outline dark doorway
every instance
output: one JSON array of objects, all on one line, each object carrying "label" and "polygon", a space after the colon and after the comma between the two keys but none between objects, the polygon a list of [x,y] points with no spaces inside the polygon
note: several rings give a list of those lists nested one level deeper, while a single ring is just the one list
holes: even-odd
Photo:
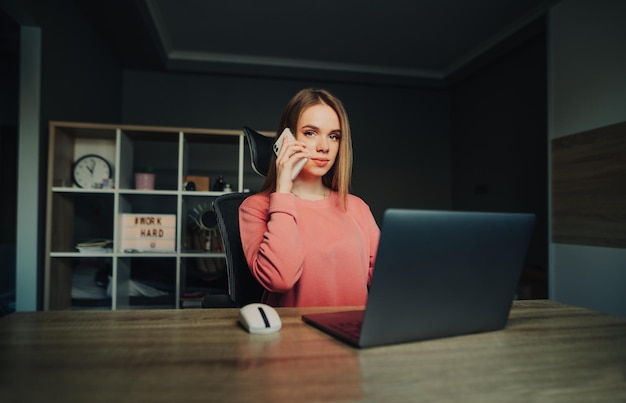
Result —
[{"label": "dark doorway", "polygon": [[15,277],[16,236],[17,170],[18,132],[17,128],[18,116],[19,58],[19,25],[0,9],[0,195],[0,259],[0,316],[15,311]]}]

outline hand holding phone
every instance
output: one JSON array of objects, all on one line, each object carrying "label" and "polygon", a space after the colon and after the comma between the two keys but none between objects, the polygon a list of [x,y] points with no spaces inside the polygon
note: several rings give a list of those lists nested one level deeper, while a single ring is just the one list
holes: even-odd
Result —
[{"label": "hand holding phone", "polygon": [[[273,150],[277,156],[286,137],[291,141],[295,141],[296,140],[289,128],[287,126],[283,131],[276,142],[275,142],[273,146]],[[292,175],[291,179],[294,180],[298,175],[301,171],[307,161],[307,158],[302,158],[294,164]]]}]

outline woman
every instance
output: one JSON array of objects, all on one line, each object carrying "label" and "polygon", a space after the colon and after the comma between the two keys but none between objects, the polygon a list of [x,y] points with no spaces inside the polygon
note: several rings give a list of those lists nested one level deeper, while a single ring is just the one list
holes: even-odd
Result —
[{"label": "woman", "polygon": [[[248,264],[254,276],[265,289],[263,302],[273,306],[301,306],[364,305],[367,299],[367,288],[371,279],[380,231],[367,204],[359,198],[348,193],[352,166],[352,147],[348,118],[341,102],[326,90],[306,89],[297,93],[288,104],[281,118],[278,133],[288,126],[296,139],[284,140],[260,192],[247,198],[240,208],[240,223],[242,244]],[[304,158],[307,162],[297,177],[292,180],[292,170],[295,164]]]}]

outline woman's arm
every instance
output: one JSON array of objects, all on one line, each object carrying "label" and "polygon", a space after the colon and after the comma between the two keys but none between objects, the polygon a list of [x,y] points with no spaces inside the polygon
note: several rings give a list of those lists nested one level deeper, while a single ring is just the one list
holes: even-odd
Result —
[{"label": "woman's arm", "polygon": [[353,195],[349,195],[348,202],[348,210],[362,229],[366,238],[370,244],[366,245],[369,247],[369,262],[368,285],[371,283],[372,276],[377,253],[378,245],[380,237],[380,230],[368,205],[363,200],[358,197]]},{"label": "woman's arm", "polygon": [[239,211],[240,230],[243,249],[249,267],[255,277],[263,286],[266,290],[276,293],[283,293],[291,289],[298,280],[302,272],[304,253],[296,222],[295,196],[290,193],[273,193],[269,195],[254,195],[245,200]]},{"label": "woman's arm", "polygon": [[367,221],[367,226],[369,234],[370,249],[370,253],[368,281],[368,287],[371,283],[377,252],[380,236],[380,230],[371,212],[368,207],[368,214],[369,218]]}]

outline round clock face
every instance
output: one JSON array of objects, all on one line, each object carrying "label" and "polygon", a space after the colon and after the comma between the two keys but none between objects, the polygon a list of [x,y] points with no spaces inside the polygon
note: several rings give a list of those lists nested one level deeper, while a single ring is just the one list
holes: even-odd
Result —
[{"label": "round clock face", "polygon": [[94,154],[90,154],[81,157],[75,162],[73,170],[73,179],[77,186],[90,189],[96,187],[97,184],[102,184],[104,179],[112,177],[112,170],[110,165],[107,160],[100,156]]}]

